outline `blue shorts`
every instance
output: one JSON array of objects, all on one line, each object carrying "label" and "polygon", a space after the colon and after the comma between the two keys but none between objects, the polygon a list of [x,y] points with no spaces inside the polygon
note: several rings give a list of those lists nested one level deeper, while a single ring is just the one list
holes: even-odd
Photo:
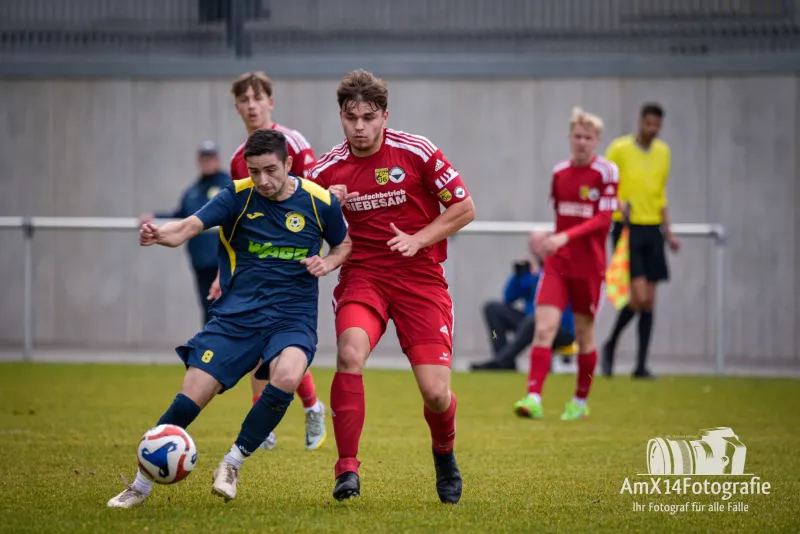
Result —
[{"label": "blue shorts", "polygon": [[201,331],[184,344],[175,349],[178,355],[187,367],[196,367],[208,373],[221,383],[224,391],[232,388],[244,377],[263,362],[256,373],[256,378],[269,379],[269,363],[286,348],[292,346],[299,348],[304,352],[310,365],[314,358],[317,342],[316,330],[302,322],[277,321],[275,326],[268,326],[261,328],[243,327],[214,316]]}]

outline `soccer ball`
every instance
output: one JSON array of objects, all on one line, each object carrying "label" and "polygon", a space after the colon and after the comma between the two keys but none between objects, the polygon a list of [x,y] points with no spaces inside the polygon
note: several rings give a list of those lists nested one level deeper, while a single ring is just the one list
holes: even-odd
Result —
[{"label": "soccer ball", "polygon": [[155,427],[147,431],[139,442],[137,454],[139,467],[143,473],[156,483],[163,484],[172,484],[180,481],[187,477],[194,468],[197,458],[197,451],[194,441],[184,429],[174,425],[164,424]]}]

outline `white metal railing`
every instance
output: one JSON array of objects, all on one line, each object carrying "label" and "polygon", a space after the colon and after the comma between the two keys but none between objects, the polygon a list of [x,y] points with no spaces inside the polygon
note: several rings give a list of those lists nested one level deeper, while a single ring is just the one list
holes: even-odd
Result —
[{"label": "white metal railing", "polygon": [[[24,300],[23,304],[24,322],[24,340],[23,353],[25,361],[31,359],[33,348],[33,331],[34,317],[33,294],[33,248],[32,244],[36,230],[57,230],[132,231],[138,229],[138,218],[58,217],[16,217],[0,216],[0,229],[15,229],[23,231],[24,239]],[[716,301],[715,305],[716,335],[715,345],[717,374],[724,374],[726,354],[725,347],[725,299],[726,277],[725,234],[722,225],[702,224],[673,224],[671,228],[676,235],[689,238],[711,238],[715,244],[715,293]],[[460,234],[489,235],[525,235],[533,231],[553,231],[553,223],[533,222],[475,221],[450,238],[454,246]],[[448,269],[451,284],[455,286],[455,266],[451,265]],[[159,224],[167,221],[158,219]]]}]

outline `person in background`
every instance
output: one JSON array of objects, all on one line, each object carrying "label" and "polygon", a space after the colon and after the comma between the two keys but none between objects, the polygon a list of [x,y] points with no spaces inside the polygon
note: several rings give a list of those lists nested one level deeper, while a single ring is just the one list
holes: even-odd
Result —
[{"label": "person in background", "polygon": [[543,417],[542,393],[552,362],[552,346],[564,313],[569,306],[573,314],[578,347],[575,395],[565,406],[561,419],[565,421],[579,420],[589,416],[590,410],[587,402],[597,365],[597,352],[594,339],[595,321],[601,301],[607,258],[605,242],[611,226],[612,213],[617,209],[618,168],[614,163],[596,155],[596,150],[602,136],[604,125],[601,118],[577,106],[573,109],[569,122],[570,158],[559,162],[553,167],[550,198],[555,215],[555,232],[543,242],[542,251],[546,259],[535,298],[535,325],[527,384],[527,395],[514,404],[514,412],[521,417],[539,419]]},{"label": "person in background", "polygon": [[619,312],[613,328],[602,349],[601,369],[604,376],[612,376],[617,343],[622,333],[634,316],[638,314],[638,346],[636,364],[632,377],[638,379],[655,378],[646,365],[652,332],[657,283],[669,281],[669,272],[665,249],[665,243],[674,252],[678,252],[680,243],[671,230],[667,196],[667,188],[671,164],[671,152],[667,143],[658,138],[662,125],[665,110],[657,103],[646,103],[641,107],[638,132],[614,139],[607,148],[606,158],[619,167],[619,196],[620,208],[613,215],[613,225],[610,237],[615,248],[625,225],[629,230],[630,274],[630,303]]},{"label": "person in background", "polygon": [[[532,341],[535,328],[534,311],[534,299],[542,265],[541,247],[548,234],[544,232],[532,232],[529,238],[530,257],[514,263],[514,269],[505,286],[503,302],[491,301],[484,306],[484,314],[490,335],[494,353],[494,359],[488,361],[471,365],[472,371],[491,370],[516,370],[516,358]],[[562,322],[553,344],[554,351],[559,352],[565,365],[577,353],[577,346],[575,342],[573,317],[568,307],[562,318]],[[520,301],[524,302],[524,310],[517,309],[516,304]],[[509,342],[508,335],[513,333],[513,339]]]},{"label": "person in background", "polygon": [[[170,212],[147,213],[140,216],[140,222],[152,222],[154,218],[171,219],[183,219],[195,213],[231,182],[231,176],[222,171],[218,145],[211,140],[202,142],[197,151],[197,164],[200,174],[196,181],[184,191],[177,208]],[[216,278],[218,270],[217,254],[219,239],[218,233],[204,232],[189,240],[187,249],[195,276],[197,292],[204,318],[203,325],[210,319],[209,308],[212,302],[207,297],[212,283]]]},{"label": "person in background", "polygon": [[[262,72],[247,72],[236,78],[230,86],[235,108],[249,137],[259,130],[276,130],[282,133],[286,139],[288,152],[291,159],[290,173],[300,178],[307,178],[316,161],[312,147],[300,132],[274,122],[271,117],[274,106],[273,85],[272,80]],[[315,382],[308,368],[296,392],[304,407],[306,429],[305,446],[308,451],[318,450],[327,438],[325,418],[326,411],[325,406],[317,397]],[[230,172],[234,181],[246,179],[251,175],[244,154],[247,138],[236,150],[230,161]],[[256,378],[257,369],[251,373],[252,404],[257,403],[262,392],[266,386],[266,381]],[[219,298],[222,294],[218,274],[211,286],[209,299]],[[270,433],[262,448],[270,450],[277,448],[277,439],[274,433]]]}]

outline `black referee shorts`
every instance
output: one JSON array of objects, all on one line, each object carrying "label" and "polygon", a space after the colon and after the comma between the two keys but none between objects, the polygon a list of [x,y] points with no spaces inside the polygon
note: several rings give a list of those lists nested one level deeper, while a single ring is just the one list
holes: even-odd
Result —
[{"label": "black referee shorts", "polygon": [[[631,224],[629,237],[630,255],[630,273],[631,279],[644,277],[650,282],[659,282],[669,280],[669,272],[665,249],[665,241],[659,225],[639,225]],[[625,224],[614,221],[610,235],[615,248]]]}]

